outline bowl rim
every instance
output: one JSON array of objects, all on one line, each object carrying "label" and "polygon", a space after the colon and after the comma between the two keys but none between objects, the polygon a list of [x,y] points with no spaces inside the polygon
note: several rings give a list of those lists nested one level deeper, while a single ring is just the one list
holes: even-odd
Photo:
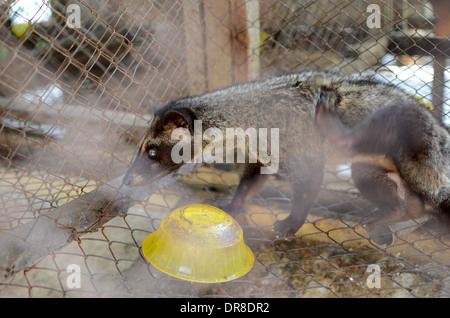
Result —
[{"label": "bowl rim", "polygon": [[[155,239],[157,235],[156,231],[146,237],[141,247],[142,253],[147,261],[153,266],[160,271],[170,276],[181,279],[187,281],[195,282],[200,283],[217,283],[230,281],[238,278],[243,276],[249,272],[253,268],[255,261],[255,257],[252,251],[248,245],[246,245],[244,241],[241,241],[236,244],[236,249],[240,244],[239,248],[243,249],[248,257],[246,264],[242,268],[241,270],[235,272],[235,273],[213,279],[207,278],[203,279],[194,277],[190,277],[187,275],[184,276],[178,272],[166,268],[157,262],[152,256],[153,254],[148,253],[144,246],[147,246],[151,240]],[[209,249],[211,248],[199,247],[199,249]]]},{"label": "bowl rim", "polygon": [[[174,277],[188,281],[203,283],[216,283],[229,281],[241,277],[250,271],[254,265],[255,257],[249,246],[245,243],[242,229],[238,222],[230,215],[219,208],[203,204],[190,204],[175,209],[163,217],[158,228],[147,236],[144,240],[141,247],[142,254],[147,260],[151,264],[160,271]],[[174,214],[194,205],[201,205],[214,208],[220,211],[226,215],[226,219],[230,221],[230,226],[236,227],[237,236],[232,244],[224,246],[200,246],[186,240],[181,239],[180,236],[175,236],[164,226],[165,220],[170,218]],[[215,278],[207,277],[203,279],[200,277],[189,277],[188,273],[185,275],[176,269],[181,268],[180,264],[183,260],[184,255],[187,255],[181,251],[192,248],[196,252],[192,255],[206,255],[215,251],[226,253],[227,250],[234,250],[237,256],[245,256],[237,262],[244,265],[234,272],[229,273],[225,272],[224,276]],[[176,255],[180,255],[180,261],[172,266],[165,267],[163,262],[169,263],[166,258],[158,256],[168,244],[180,247],[179,253],[176,251],[165,250]],[[231,257],[222,258],[225,262],[222,267],[227,269],[235,267],[236,258]],[[193,259],[187,268],[191,267],[198,262]],[[152,244],[156,245],[151,253]],[[160,242],[164,242],[164,247],[162,247]],[[198,263],[205,263],[201,259]]]}]

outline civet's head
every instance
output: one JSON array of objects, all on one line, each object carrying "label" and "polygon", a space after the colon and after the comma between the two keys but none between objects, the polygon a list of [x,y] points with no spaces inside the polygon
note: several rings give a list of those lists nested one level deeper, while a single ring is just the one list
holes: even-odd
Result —
[{"label": "civet's head", "polygon": [[174,101],[168,104],[160,106],[150,102],[154,112],[154,117],[150,126],[141,140],[138,147],[137,156],[123,179],[124,184],[130,186],[143,185],[154,181],[166,175],[179,169],[185,162],[174,161],[172,157],[172,150],[174,146],[180,143],[180,140],[187,141],[192,145],[194,116],[193,112],[187,108],[174,107],[177,101]]}]

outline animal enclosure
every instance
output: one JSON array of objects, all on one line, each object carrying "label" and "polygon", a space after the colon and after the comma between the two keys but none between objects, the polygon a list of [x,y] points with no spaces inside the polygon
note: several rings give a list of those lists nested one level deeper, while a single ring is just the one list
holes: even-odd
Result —
[{"label": "animal enclosure", "polygon": [[[231,282],[206,284],[183,281],[163,274],[146,261],[141,250],[143,240],[158,227],[165,214],[180,206],[199,202],[219,206],[231,202],[243,169],[238,165],[214,164],[190,166],[149,186],[124,194],[121,179],[131,163],[140,139],[153,117],[148,100],[161,104],[180,97],[200,94],[236,83],[271,75],[310,69],[324,69],[346,74],[375,74],[379,79],[399,86],[419,99],[444,125],[450,125],[447,58],[450,51],[448,37],[436,34],[435,10],[426,0],[301,0],[154,0],[72,0],[6,0],[0,4],[0,297],[433,297],[450,297],[450,238],[426,218],[393,224],[371,237],[360,224],[361,218],[375,209],[359,195],[353,184],[348,165],[328,166],[320,194],[304,225],[293,238],[279,238],[272,228],[274,222],[287,216],[292,203],[292,187],[274,174],[237,219],[244,231],[244,239],[255,255],[255,264],[249,273]],[[79,285],[70,279],[75,269],[80,272]]]}]

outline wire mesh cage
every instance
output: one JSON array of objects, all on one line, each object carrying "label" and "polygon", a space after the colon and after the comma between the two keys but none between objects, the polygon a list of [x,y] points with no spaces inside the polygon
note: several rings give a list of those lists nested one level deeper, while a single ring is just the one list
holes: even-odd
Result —
[{"label": "wire mesh cage", "polygon": [[[131,193],[132,201],[121,201],[121,180],[131,162],[140,138],[150,123],[153,115],[147,102],[164,103],[183,96],[196,95],[233,84],[270,75],[309,69],[326,69],[345,74],[370,73],[399,86],[422,101],[438,120],[448,125],[449,117],[446,62],[449,47],[445,22],[446,9],[424,0],[331,1],[185,0],[72,0],[8,0],[0,3],[0,255],[0,297],[370,297],[447,297],[450,293],[449,261],[450,257],[448,235],[430,229],[426,220],[414,220],[393,224],[388,228],[389,241],[381,244],[369,236],[360,224],[361,217],[375,208],[362,198],[351,179],[349,165],[328,166],[319,196],[304,225],[293,237],[281,238],[272,230],[274,222],[287,216],[293,199],[292,186],[274,174],[237,219],[243,228],[245,240],[255,254],[255,264],[248,274],[227,283],[206,284],[183,281],[160,272],[145,259],[141,249],[143,240],[157,229],[164,215],[183,204],[202,203],[219,206],[230,201],[242,175],[240,165],[213,164],[191,167]],[[104,201],[109,194],[115,203]]]}]

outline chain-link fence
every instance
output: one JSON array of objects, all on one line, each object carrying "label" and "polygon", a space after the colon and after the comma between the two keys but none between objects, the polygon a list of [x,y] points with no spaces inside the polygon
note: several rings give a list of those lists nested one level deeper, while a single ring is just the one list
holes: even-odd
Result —
[{"label": "chain-link fence", "polygon": [[[422,99],[425,106],[433,105],[433,114],[445,123],[449,121],[447,99],[447,38],[435,34],[435,16],[432,5],[424,0],[357,0],[302,0],[220,0],[110,0],[104,1],[82,0],[8,0],[0,3],[0,273],[0,297],[7,297],[223,297],[445,297],[450,295],[449,274],[450,247],[447,236],[434,230],[427,222],[413,221],[390,225],[390,242],[382,245],[370,238],[360,224],[361,217],[375,208],[360,197],[352,183],[348,165],[328,167],[323,187],[306,223],[293,238],[279,239],[272,228],[274,222],[285,217],[291,208],[292,187],[274,175],[237,219],[243,228],[246,242],[255,254],[255,265],[246,276],[226,283],[206,284],[183,281],[161,273],[146,261],[141,252],[143,239],[157,228],[163,216],[178,206],[193,203],[224,204],[232,198],[241,174],[239,165],[206,165],[165,178],[158,183],[132,192],[133,204],[120,201],[121,177],[131,162],[137,144],[152,116],[147,102],[165,103],[178,97],[199,94],[235,83],[273,74],[309,69],[328,69],[343,73],[374,73]],[[82,274],[79,287],[71,281],[73,264]],[[370,284],[375,273],[380,280],[374,286]],[[111,195],[114,203],[104,201]]]}]

